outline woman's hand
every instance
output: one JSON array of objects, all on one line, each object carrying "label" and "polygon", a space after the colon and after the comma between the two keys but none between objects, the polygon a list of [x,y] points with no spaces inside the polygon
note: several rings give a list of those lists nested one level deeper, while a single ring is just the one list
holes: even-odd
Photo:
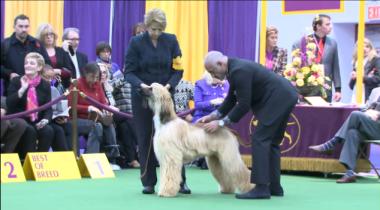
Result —
[{"label": "woman's hand", "polygon": [[41,121],[36,124],[36,126],[37,130],[41,129],[47,125],[49,121],[46,119],[42,119]]}]

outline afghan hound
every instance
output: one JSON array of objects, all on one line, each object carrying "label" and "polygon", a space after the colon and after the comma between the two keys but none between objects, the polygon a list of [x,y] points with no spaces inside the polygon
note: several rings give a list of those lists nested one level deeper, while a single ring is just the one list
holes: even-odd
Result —
[{"label": "afghan hound", "polygon": [[243,193],[252,189],[254,185],[250,183],[250,171],[245,165],[239,152],[237,137],[227,128],[219,128],[215,133],[207,133],[203,128],[189,123],[183,120],[176,115],[172,98],[168,90],[158,83],[152,83],[150,92],[147,97],[149,107],[154,112],[154,120],[155,132],[153,140],[155,153],[160,165],[160,182],[158,195],[164,197],[172,197],[176,196],[180,188],[181,176],[181,169],[183,164],[200,157],[205,157],[211,172],[214,177],[219,184],[221,193],[234,193],[236,189]]}]

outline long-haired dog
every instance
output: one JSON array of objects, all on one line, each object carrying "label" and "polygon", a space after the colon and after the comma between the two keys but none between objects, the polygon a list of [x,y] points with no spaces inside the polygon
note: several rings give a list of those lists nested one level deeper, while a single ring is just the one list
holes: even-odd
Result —
[{"label": "long-haired dog", "polygon": [[153,141],[154,143],[154,150],[160,165],[160,182],[158,196],[171,197],[176,196],[180,188],[181,176],[181,169],[183,164],[191,161],[199,157],[205,157],[212,174],[219,184],[221,193],[234,193],[236,189],[242,192],[246,192],[252,189],[254,185],[250,183],[250,172],[244,163],[239,152],[237,137],[226,128],[221,128],[213,133],[208,133],[200,127],[191,124],[183,120],[176,115],[173,102],[170,93],[166,88],[154,82],[151,86],[151,91],[148,95],[148,104],[154,114],[154,118],[155,132]]}]

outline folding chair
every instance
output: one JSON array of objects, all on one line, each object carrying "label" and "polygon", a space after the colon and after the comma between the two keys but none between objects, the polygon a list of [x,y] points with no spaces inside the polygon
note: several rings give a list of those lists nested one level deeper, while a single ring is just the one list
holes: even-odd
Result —
[{"label": "folding chair", "polygon": [[371,166],[372,169],[374,170],[380,180],[380,175],[378,171],[378,167],[377,169],[374,164],[370,161],[370,154],[365,152],[368,145],[375,144],[380,146],[380,140],[364,140],[361,142],[365,145],[361,147],[360,146],[359,152],[359,156],[357,157],[363,157],[368,161]]}]

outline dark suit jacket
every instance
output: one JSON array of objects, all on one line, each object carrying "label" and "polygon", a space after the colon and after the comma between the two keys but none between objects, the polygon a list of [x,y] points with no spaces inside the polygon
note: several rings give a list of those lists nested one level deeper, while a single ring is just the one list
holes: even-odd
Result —
[{"label": "dark suit jacket", "polygon": [[182,56],[176,36],[172,34],[162,33],[158,39],[157,47],[154,47],[147,31],[146,33],[131,38],[128,48],[125,60],[125,78],[131,83],[134,88],[139,88],[141,83],[149,85],[154,82],[159,83],[163,85],[170,84],[172,92],[174,90],[182,77],[183,71],[182,69],[176,71],[173,67],[173,59]]},{"label": "dark suit jacket", "polygon": [[[8,114],[12,114],[20,112],[26,111],[27,89],[24,94],[20,99],[18,96],[18,91],[21,86],[20,77],[16,77],[11,80],[8,89],[8,96],[6,102],[8,109]],[[38,102],[39,106],[41,106],[51,101],[51,91],[50,84],[44,80],[42,78],[40,84],[36,88]],[[39,122],[42,119],[47,119],[50,123],[52,116],[52,107],[49,108],[42,111],[38,112],[38,118],[35,123]],[[27,116],[23,118],[28,122],[30,122],[30,118]]]},{"label": "dark suit jacket", "polygon": [[[340,70],[339,63],[338,50],[336,41],[329,37],[326,37],[324,47],[324,53],[323,53],[321,62],[324,66],[325,75],[329,77],[333,83],[336,90],[341,90],[341,83]],[[293,44],[292,50],[294,50],[297,48],[301,49],[301,40],[300,40]],[[331,93],[332,89],[327,92]]]},{"label": "dark suit jacket", "polygon": [[[76,55],[78,63],[78,66],[81,73],[81,75],[83,75],[82,70],[84,66],[88,63],[88,59],[87,55],[78,51],[76,51]],[[72,78],[76,78],[76,73],[75,66],[70,57],[70,54],[69,56],[71,67],[70,69],[71,71]],[[67,52],[66,52],[67,54],[69,53]]]},{"label": "dark suit jacket", "polygon": [[265,125],[269,125],[271,124],[286,113],[295,105],[298,99],[298,95],[295,89],[288,80],[274,73],[269,71],[261,65],[247,60],[230,58],[228,61],[228,69],[227,78],[230,84],[229,92],[224,102],[218,110],[223,115],[228,114],[228,116],[232,122],[237,122],[251,109],[259,121]]},{"label": "dark suit jacket", "polygon": [[[366,63],[364,67],[364,73],[363,82],[365,85],[365,100],[367,100],[373,89],[377,87],[380,87],[380,57],[374,57],[374,58]],[[356,79],[351,79],[349,83],[350,89],[351,87],[352,90],[356,83]],[[369,75],[373,70],[373,76]],[[354,71],[356,71],[355,67],[354,66]]]}]

